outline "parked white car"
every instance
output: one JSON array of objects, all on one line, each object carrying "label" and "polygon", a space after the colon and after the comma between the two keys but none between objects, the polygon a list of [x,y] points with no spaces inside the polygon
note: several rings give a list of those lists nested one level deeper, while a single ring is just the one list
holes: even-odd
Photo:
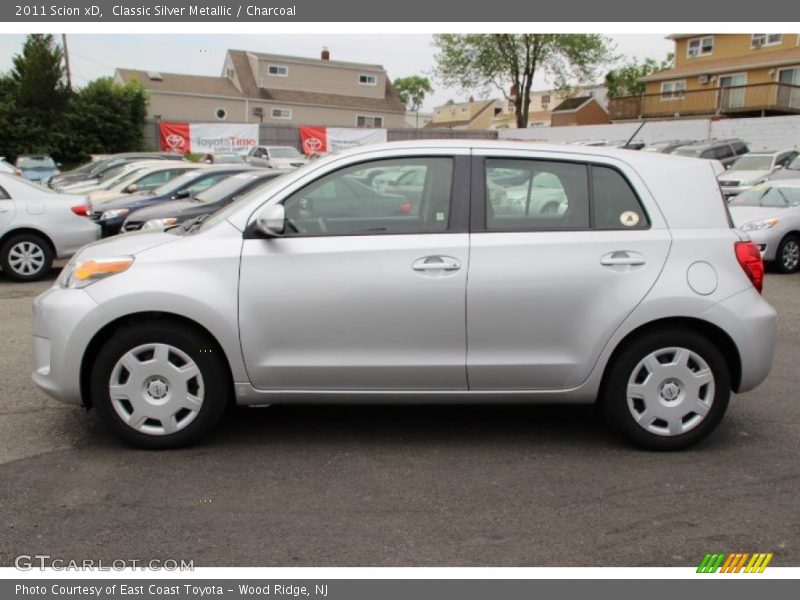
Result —
[{"label": "parked white car", "polygon": [[792,273],[800,270],[800,179],[769,181],[733,198],[730,203],[729,210],[735,225],[748,234],[753,242],[757,244],[765,262],[771,263],[782,273]]},{"label": "parked white car", "polygon": [[162,161],[135,163],[126,165],[127,170],[103,187],[89,191],[88,195],[93,206],[99,206],[128,194],[152,191],[190,170],[205,168],[210,165],[191,163],[184,161]]},{"label": "parked white car", "polygon": [[774,171],[787,167],[800,153],[794,149],[788,149],[777,152],[752,152],[737,159],[727,171],[718,176],[723,195],[727,198],[742,193],[767,180]]},{"label": "parked white car", "polygon": [[0,173],[0,268],[7,277],[20,281],[31,281],[41,279],[49,273],[54,259],[68,258],[83,246],[100,238],[100,227],[88,218],[90,207],[87,197],[56,193],[42,186],[12,175]]},{"label": "parked white car", "polygon": [[249,152],[246,158],[246,162],[254,166],[259,167],[279,169],[291,169],[300,167],[308,163],[309,159],[298,151],[296,148],[289,146],[255,146]]}]

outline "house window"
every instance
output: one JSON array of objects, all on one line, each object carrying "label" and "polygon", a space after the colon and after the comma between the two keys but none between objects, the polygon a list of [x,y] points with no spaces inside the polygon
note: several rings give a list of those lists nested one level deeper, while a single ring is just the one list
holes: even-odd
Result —
[{"label": "house window", "polygon": [[377,86],[377,78],[375,75],[363,74],[359,74],[359,84],[362,85]]},{"label": "house window", "polygon": [[661,87],[661,100],[667,100],[680,99],[684,97],[684,93],[686,88],[686,83],[684,79],[679,81],[662,82]]},{"label": "house window", "polygon": [[541,96],[541,106],[542,110],[548,110],[551,99],[551,96],[548,94]]},{"label": "house window", "polygon": [[752,34],[751,39],[751,48],[756,48],[766,46],[778,45],[782,43],[782,34],[768,34],[763,33],[759,34]]},{"label": "house window", "polygon": [[221,107],[215,110],[215,115],[218,120],[224,120],[227,118],[228,114],[226,109]]},{"label": "house window", "polygon": [[274,76],[287,77],[289,73],[289,69],[287,66],[270,64],[267,71],[269,76]]},{"label": "house window", "polygon": [[233,79],[235,76],[235,71],[232,67],[228,67],[226,71],[226,74],[228,78]]},{"label": "house window", "polygon": [[281,119],[288,120],[292,119],[292,113],[291,109],[279,108],[271,108],[271,119]]},{"label": "house window", "polygon": [[381,117],[372,116],[358,115],[356,119],[356,126],[359,128],[379,128],[383,127],[383,118]]},{"label": "house window", "polygon": [[691,58],[699,56],[710,55],[713,53],[714,41],[713,35],[705,37],[690,39],[687,46],[687,56]]}]

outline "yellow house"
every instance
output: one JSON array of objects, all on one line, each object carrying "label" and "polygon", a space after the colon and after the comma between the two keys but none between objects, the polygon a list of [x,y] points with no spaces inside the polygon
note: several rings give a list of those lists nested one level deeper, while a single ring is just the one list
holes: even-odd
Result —
[{"label": "yellow house", "polygon": [[502,111],[502,104],[497,100],[485,100],[475,101],[471,99],[467,102],[453,103],[435,107],[432,119],[426,124],[424,128],[442,128],[459,129],[482,130],[489,129],[493,118]]},{"label": "yellow house", "polygon": [[612,119],[667,118],[724,116],[737,117],[800,114],[800,34],[765,34],[683,34],[667,36],[675,43],[675,63],[672,68],[643,77],[640,81],[645,83],[645,94],[611,99],[608,105]]}]

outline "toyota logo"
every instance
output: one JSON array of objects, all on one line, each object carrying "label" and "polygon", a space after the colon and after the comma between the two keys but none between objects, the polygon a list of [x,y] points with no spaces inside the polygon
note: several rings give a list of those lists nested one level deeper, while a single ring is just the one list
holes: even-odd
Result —
[{"label": "toyota logo", "polygon": [[185,138],[178,134],[171,134],[166,136],[166,140],[167,144],[170,148],[177,149],[182,149],[185,144]]},{"label": "toyota logo", "polygon": [[309,153],[321,150],[323,145],[321,140],[317,138],[313,137],[309,137],[304,141],[304,145],[308,153]]}]

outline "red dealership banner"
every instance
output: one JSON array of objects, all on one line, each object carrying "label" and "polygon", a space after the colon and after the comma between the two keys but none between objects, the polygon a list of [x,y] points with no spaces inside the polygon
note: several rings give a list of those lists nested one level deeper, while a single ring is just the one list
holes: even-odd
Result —
[{"label": "red dealership banner", "polygon": [[387,141],[387,129],[381,129],[316,127],[305,127],[300,127],[300,135],[303,152],[307,155],[323,152],[336,152],[344,149],[368,144],[383,143]]},{"label": "red dealership banner", "polygon": [[251,148],[258,144],[258,124],[183,123],[163,122],[160,126],[160,144],[162,150],[182,154],[191,153],[245,153]]}]

